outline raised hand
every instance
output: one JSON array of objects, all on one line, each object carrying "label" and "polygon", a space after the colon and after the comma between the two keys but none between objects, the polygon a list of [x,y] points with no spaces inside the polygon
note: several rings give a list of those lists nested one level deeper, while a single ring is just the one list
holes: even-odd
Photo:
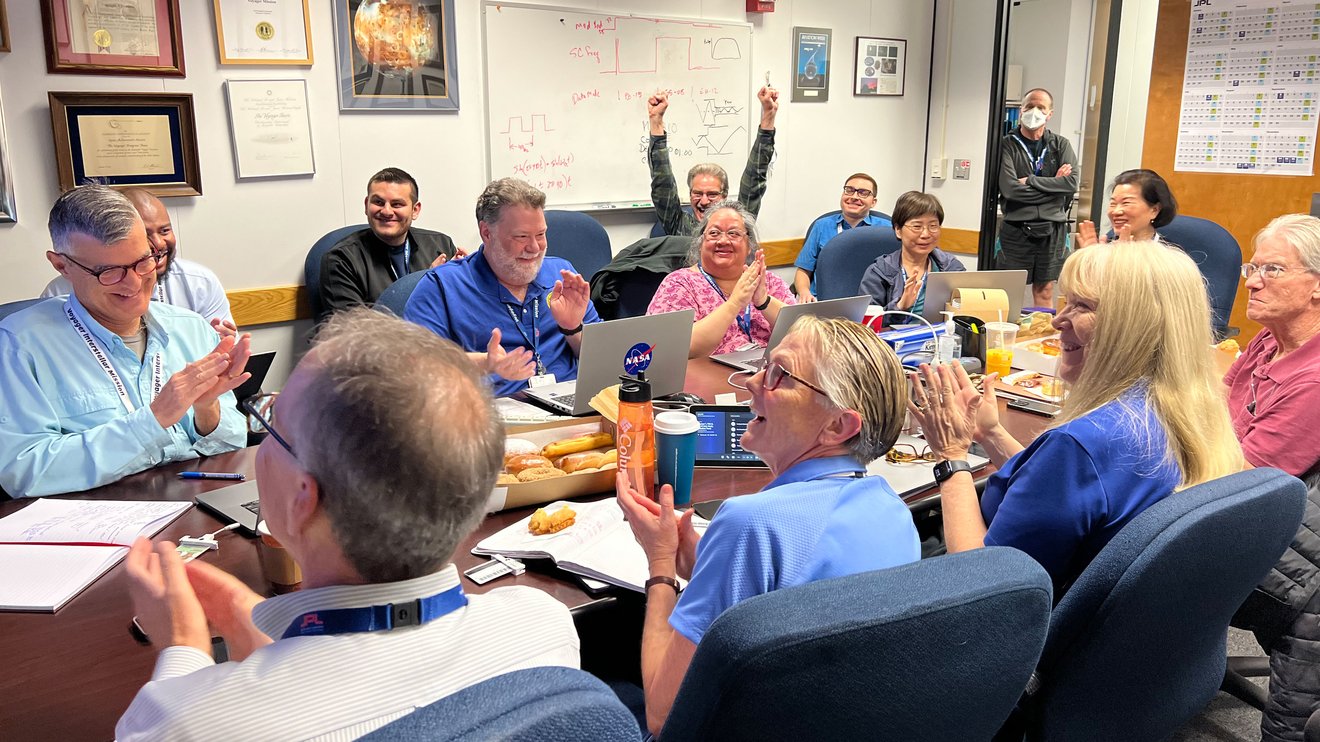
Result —
[{"label": "raised hand", "polygon": [[1087,220],[1079,222],[1078,229],[1077,249],[1093,246],[1097,244],[1105,244],[1108,240],[1106,235],[1099,235],[1096,227],[1093,221]]},{"label": "raised hand", "polygon": [[273,642],[270,637],[255,627],[251,617],[252,608],[265,599],[250,589],[241,580],[218,568],[196,559],[186,565],[187,576],[206,617],[215,629],[225,640],[230,660],[241,661],[257,649]]},{"label": "raised hand", "polygon": [[[434,268],[444,264],[450,260],[444,253],[440,253],[435,260],[431,263],[430,268]],[[457,260],[468,256],[468,254],[463,248],[455,247],[455,253],[452,259]]]},{"label": "raised hand", "polygon": [[209,654],[211,647],[207,618],[185,572],[185,567],[172,542],[164,541],[154,545],[147,538],[139,537],[133,543],[125,560],[125,567],[129,580],[129,590],[138,624],[153,641],[161,646],[189,646]]},{"label": "raised hand", "polygon": [[751,302],[759,284],[763,281],[763,268],[755,261],[746,267],[726,300],[738,313]]},{"label": "raised hand", "polygon": [[559,327],[566,330],[573,330],[582,324],[590,301],[590,285],[583,277],[569,270],[561,270],[561,279],[557,281],[547,300],[547,306]]},{"label": "raised hand", "polygon": [[654,120],[658,119],[662,120],[668,105],[668,93],[663,91],[658,91],[648,98],[648,117]]},{"label": "raised hand", "polygon": [[[932,452],[942,459],[950,460],[965,459],[978,426],[978,415],[984,401],[983,392],[978,392],[968,379],[963,384],[950,364],[921,364],[921,375],[916,372],[907,372],[913,393],[907,407],[921,427],[925,438]],[[986,386],[991,387],[991,377],[987,377]],[[964,371],[962,378],[967,379]]]},{"label": "raised hand", "polygon": [[908,310],[915,304],[921,288],[922,282],[922,273],[918,272],[910,276],[905,280],[903,292],[897,303],[897,308],[901,310]]},{"label": "raised hand", "polygon": [[768,289],[766,277],[767,271],[765,263],[764,252],[761,250],[757,250],[752,265],[757,267],[757,271],[759,275],[759,279],[753,291],[752,302],[754,306],[762,306],[768,297]]},{"label": "raised hand", "polygon": [[149,406],[161,427],[168,428],[179,422],[190,408],[207,406],[215,402],[222,394],[236,388],[251,376],[244,371],[250,352],[250,335],[244,334],[240,339],[233,336],[223,337],[212,352],[172,375]]},{"label": "raised hand", "polygon": [[213,328],[222,339],[225,337],[237,336],[237,327],[231,320],[219,318],[214,318],[209,321]]},{"label": "raised hand", "polygon": [[675,517],[672,486],[664,485],[658,491],[659,502],[653,501],[633,486],[625,470],[620,469],[616,477],[617,500],[638,542],[647,556],[652,574],[667,574],[670,570],[684,579],[689,579],[695,559],[696,544],[700,539],[691,523],[694,511],[690,509],[680,517]]},{"label": "raised hand", "polygon": [[778,91],[773,87],[767,85],[763,87],[758,91],[757,96],[762,108],[760,129],[773,130],[778,108]]},{"label": "raised hand", "polygon": [[501,344],[501,331],[497,328],[493,328],[488,344],[486,358],[486,371],[492,373],[509,380],[523,380],[535,375],[534,354],[526,348],[519,348],[512,351],[505,351]]}]

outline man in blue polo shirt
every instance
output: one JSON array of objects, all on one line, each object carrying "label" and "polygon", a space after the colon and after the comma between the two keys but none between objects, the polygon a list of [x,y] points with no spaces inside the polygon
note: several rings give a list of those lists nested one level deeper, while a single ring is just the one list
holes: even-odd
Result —
[{"label": "man in blue polo shirt", "polygon": [[795,263],[796,269],[794,284],[800,303],[816,301],[816,287],[815,272],[819,253],[827,242],[842,231],[859,226],[892,226],[888,219],[870,214],[877,201],[876,195],[877,187],[875,179],[864,173],[857,173],[846,179],[840,202],[840,211],[820,217],[810,226],[802,248]]},{"label": "man in blue polo shirt", "polygon": [[565,259],[546,256],[545,194],[522,180],[505,178],[490,182],[477,201],[476,212],[483,248],[471,257],[449,262],[430,271],[415,289],[405,309],[404,318],[425,327],[463,347],[471,360],[488,373],[496,396],[510,395],[522,389],[533,376],[553,376],[556,381],[575,380],[583,324],[601,321],[590,299],[590,286]]}]

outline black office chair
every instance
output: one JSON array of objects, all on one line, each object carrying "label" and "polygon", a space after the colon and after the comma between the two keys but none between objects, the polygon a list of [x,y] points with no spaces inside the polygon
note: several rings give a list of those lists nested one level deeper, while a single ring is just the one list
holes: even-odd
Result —
[{"label": "black office chair", "polygon": [[1236,328],[1228,328],[1239,285],[1242,251],[1236,239],[1223,227],[1206,219],[1179,214],[1168,224],[1158,230],[1163,237],[1181,247],[1196,263],[1205,279],[1213,313],[1213,326],[1218,339],[1238,334]]},{"label": "black office chair", "polygon": [[368,228],[367,223],[333,229],[314,242],[304,261],[304,281],[313,317],[319,317],[322,311],[319,295],[322,258],[332,247],[352,233]]}]

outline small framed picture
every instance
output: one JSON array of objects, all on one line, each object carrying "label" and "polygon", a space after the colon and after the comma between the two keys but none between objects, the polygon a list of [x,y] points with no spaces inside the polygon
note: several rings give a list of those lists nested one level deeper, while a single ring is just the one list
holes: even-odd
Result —
[{"label": "small framed picture", "polygon": [[7,52],[11,51],[11,46],[6,7],[6,0],[0,0],[0,52]]},{"label": "small framed picture", "polygon": [[333,11],[339,84],[340,110],[426,110],[455,111],[459,110],[457,57],[453,0],[333,0]]},{"label": "small framed picture", "polygon": [[794,102],[823,102],[828,101],[830,72],[829,64],[832,30],[821,28],[794,27],[792,31],[793,45],[793,66],[794,74],[791,99]]},{"label": "small framed picture", "polygon": [[64,191],[92,180],[113,187],[142,187],[159,197],[202,195],[195,120],[192,95],[176,93],[111,93],[49,92],[59,186]]},{"label": "small framed picture", "polygon": [[87,0],[40,0],[49,73],[138,75],[185,77],[178,0],[138,0],[134,2],[91,2]]},{"label": "small framed picture", "polygon": [[221,65],[311,65],[313,61],[311,30],[307,0],[213,0],[218,49]]},{"label": "small framed picture", "polygon": [[906,46],[906,40],[898,39],[858,36],[856,40],[854,96],[904,96]]},{"label": "small framed picture", "polygon": [[239,179],[284,177],[315,174],[315,170],[306,83],[303,79],[284,80],[227,80],[225,84],[230,121],[236,173]]},{"label": "small framed picture", "polygon": [[5,131],[3,109],[3,104],[0,100],[0,223],[11,223],[17,221],[14,184],[9,163],[9,151]]}]

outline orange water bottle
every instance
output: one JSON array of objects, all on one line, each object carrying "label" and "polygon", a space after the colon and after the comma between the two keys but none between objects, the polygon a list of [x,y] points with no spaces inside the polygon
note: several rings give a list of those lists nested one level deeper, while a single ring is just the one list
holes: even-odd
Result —
[{"label": "orange water bottle", "polygon": [[656,462],[656,446],[650,384],[645,379],[643,372],[639,372],[636,379],[626,375],[620,376],[619,408],[616,438],[619,468],[627,473],[628,478],[632,485],[651,499],[655,500]]}]

